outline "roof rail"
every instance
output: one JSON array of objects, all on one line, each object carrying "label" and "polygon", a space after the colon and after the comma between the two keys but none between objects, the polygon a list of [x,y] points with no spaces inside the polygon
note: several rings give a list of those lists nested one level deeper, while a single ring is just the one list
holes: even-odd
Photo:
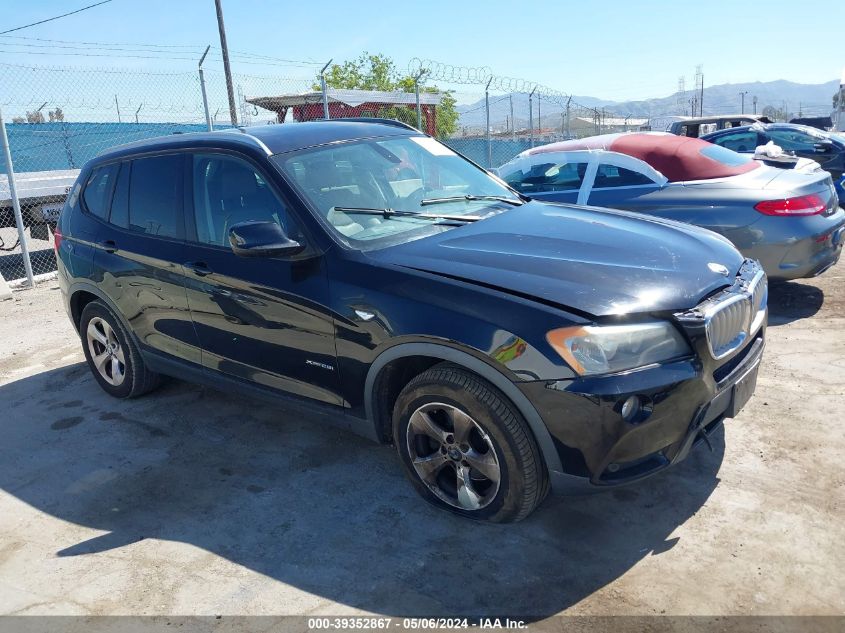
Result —
[{"label": "roof rail", "polygon": [[340,117],[342,118],[328,119],[317,119],[320,121],[332,121],[366,123],[374,123],[398,127],[419,132],[417,128],[411,125],[398,120],[385,118],[371,117]]}]

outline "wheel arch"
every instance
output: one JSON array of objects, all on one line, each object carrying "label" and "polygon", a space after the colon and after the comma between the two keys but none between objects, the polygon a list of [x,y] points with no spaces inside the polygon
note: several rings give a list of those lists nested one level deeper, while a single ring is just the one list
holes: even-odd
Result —
[{"label": "wheel arch", "polygon": [[376,436],[383,439],[384,413],[378,409],[378,382],[385,368],[395,361],[402,359],[417,358],[426,358],[432,361],[422,371],[439,362],[450,362],[474,373],[492,384],[507,397],[526,421],[541,451],[546,468],[551,471],[561,471],[563,467],[551,436],[538,412],[528,399],[505,374],[482,360],[465,351],[437,343],[418,342],[395,345],[382,352],[371,365],[366,376],[364,402],[367,419],[372,422]]},{"label": "wheel arch", "polygon": [[82,312],[87,304],[94,300],[98,300],[104,303],[109,309],[119,320],[129,334],[134,337],[134,333],[124,315],[108,297],[105,293],[100,290],[96,285],[82,282],[76,282],[70,286],[67,293],[70,310],[71,320],[78,333]]}]

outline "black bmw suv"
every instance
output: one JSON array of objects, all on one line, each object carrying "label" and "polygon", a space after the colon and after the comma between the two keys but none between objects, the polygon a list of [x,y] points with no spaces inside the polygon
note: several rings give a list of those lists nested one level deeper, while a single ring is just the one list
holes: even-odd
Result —
[{"label": "black bmw suv", "polygon": [[95,380],[112,396],[129,399],[152,390],[164,374],[290,402],[298,401],[375,440],[394,444],[409,479],[426,500],[469,517],[494,521],[522,520],[548,493],[605,488],[643,478],[680,461],[726,417],[733,417],[753,393],[766,330],[766,279],[760,267],[715,233],[662,219],[609,210],[530,201],[434,139],[397,122],[340,120],[171,136],[114,148],[86,164],[72,189],[55,233],[61,288]]}]

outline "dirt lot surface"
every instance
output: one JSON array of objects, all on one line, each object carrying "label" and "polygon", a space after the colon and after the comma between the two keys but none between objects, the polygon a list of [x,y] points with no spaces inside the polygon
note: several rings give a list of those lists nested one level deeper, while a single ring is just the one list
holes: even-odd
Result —
[{"label": "dirt lot surface", "polygon": [[174,380],[143,399],[122,403],[103,394],[83,363],[80,343],[65,314],[55,281],[21,292],[0,306],[0,614],[342,614],[364,612],[394,615],[510,614],[539,618],[557,614],[844,614],[845,606],[845,263],[820,278],[772,289],[768,346],[753,400],[715,439],[713,453],[702,446],[678,468],[633,487],[583,498],[549,500],[524,523],[506,526],[479,525],[449,516],[420,502],[402,474],[392,451],[290,412]]}]

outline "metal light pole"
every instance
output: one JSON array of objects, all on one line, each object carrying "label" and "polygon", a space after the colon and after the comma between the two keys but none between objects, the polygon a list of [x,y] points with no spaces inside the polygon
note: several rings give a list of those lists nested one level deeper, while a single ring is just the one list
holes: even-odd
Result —
[{"label": "metal light pole", "polygon": [[487,156],[487,165],[488,169],[492,169],[492,151],[490,131],[490,121],[489,98],[489,87],[493,77],[491,76],[485,88],[485,99],[486,121],[486,134]]},{"label": "metal light pole", "polygon": [[222,10],[221,0],[215,0],[216,12],[222,53],[229,105],[231,122],[233,126],[237,126],[238,122],[234,92],[230,66],[226,36]]},{"label": "metal light pole", "polygon": [[749,92],[747,91],[743,91],[739,93],[741,97],[741,114],[744,114],[744,105],[745,95]]},{"label": "metal light pole", "polygon": [[422,131],[422,120],[420,100],[419,86],[419,82],[422,77],[426,74],[427,70],[425,69],[421,69],[418,73],[414,78],[415,92],[417,120],[417,129]]},{"label": "metal light pole", "polygon": [[15,176],[5,123],[2,114],[2,110],[0,110],[0,142],[1,143],[5,161],[10,197],[11,197],[23,262],[29,286],[33,288],[34,284],[32,267],[24,230],[24,225],[19,200],[16,189]]},{"label": "metal light pole", "polygon": [[756,95],[754,95],[752,100],[753,104],[753,112],[756,116],[757,111],[757,107],[758,99]]},{"label": "metal light pole", "polygon": [[536,84],[529,95],[529,119],[530,141],[530,147],[534,148],[534,139],[533,116],[533,95],[537,88]]},{"label": "metal light pole", "polygon": [[329,65],[332,63],[333,59],[330,59],[324,66],[321,70],[320,73],[321,86],[324,116],[324,119],[329,120],[330,118],[330,114],[328,101],[327,88],[325,78],[325,72]]},{"label": "metal light pole", "polygon": [[198,65],[198,70],[205,117],[208,131],[213,131],[213,125],[209,110],[206,88],[204,77],[204,73],[202,65],[206,56],[210,49],[210,45],[208,45],[200,59]]},{"label": "metal light pole", "polygon": [[121,123],[121,117],[119,107],[118,98],[116,94],[114,98],[117,112],[118,123]]}]

